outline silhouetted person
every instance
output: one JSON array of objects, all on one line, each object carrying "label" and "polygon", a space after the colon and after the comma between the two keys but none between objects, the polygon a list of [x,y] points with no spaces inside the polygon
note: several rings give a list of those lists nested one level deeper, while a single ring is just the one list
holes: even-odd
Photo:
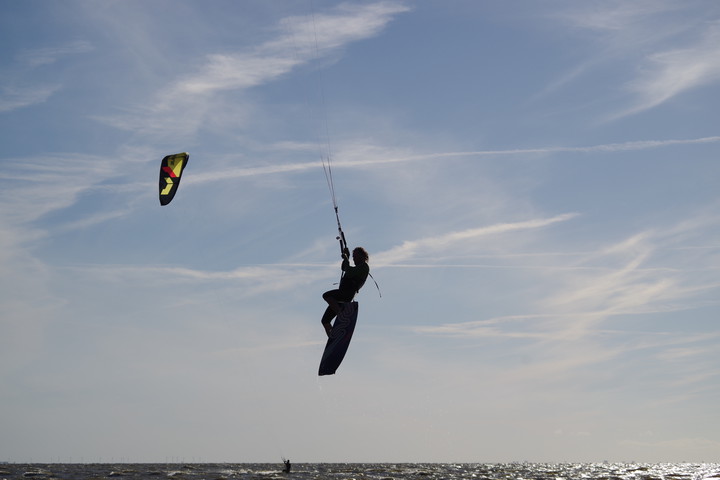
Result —
[{"label": "silhouetted person", "polygon": [[356,294],[363,286],[369,274],[369,256],[366,250],[361,247],[357,247],[352,251],[352,256],[355,266],[350,266],[349,259],[349,252],[346,248],[342,255],[343,260],[341,266],[343,273],[338,289],[328,291],[323,294],[323,298],[328,304],[321,320],[327,334],[329,336],[332,329],[331,321],[340,313],[341,306],[339,302],[351,302]]}]

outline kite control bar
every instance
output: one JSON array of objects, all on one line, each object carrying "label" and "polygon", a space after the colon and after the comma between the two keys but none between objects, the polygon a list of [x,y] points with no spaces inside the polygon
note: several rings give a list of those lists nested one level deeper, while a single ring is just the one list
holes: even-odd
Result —
[{"label": "kite control bar", "polygon": [[341,256],[344,258],[348,256],[348,252],[349,250],[346,245],[344,238],[343,239],[340,235],[335,239],[339,240],[340,244],[341,252]]},{"label": "kite control bar", "polygon": [[[343,259],[348,259],[350,253],[347,244],[343,230],[340,223],[338,211],[338,208],[335,204],[335,208],[334,206],[337,222],[339,235],[335,238],[340,242],[341,254]],[[368,271],[368,274],[375,284],[379,294],[382,299],[382,296],[379,286],[377,282],[372,275]],[[344,270],[341,276],[344,276]]]}]

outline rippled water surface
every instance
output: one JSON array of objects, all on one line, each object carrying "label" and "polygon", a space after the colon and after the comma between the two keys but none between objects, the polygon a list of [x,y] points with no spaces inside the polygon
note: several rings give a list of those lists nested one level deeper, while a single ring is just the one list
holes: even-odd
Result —
[{"label": "rippled water surface", "polygon": [[459,479],[558,480],[689,480],[720,479],[720,464],[552,464],[515,463],[511,464],[295,464],[289,474],[283,473],[281,464],[11,464],[0,464],[0,479],[56,479],[60,480],[143,479],[153,480],[170,478],[180,480],[206,479],[211,480],[238,479],[338,479],[367,479],[390,480],[398,479],[447,480]]}]

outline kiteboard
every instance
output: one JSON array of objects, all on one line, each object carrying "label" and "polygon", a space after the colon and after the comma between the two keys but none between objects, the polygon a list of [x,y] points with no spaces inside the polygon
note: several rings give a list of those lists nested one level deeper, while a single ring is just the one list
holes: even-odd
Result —
[{"label": "kiteboard", "polygon": [[162,206],[169,204],[175,195],[178,188],[183,170],[189,159],[189,154],[184,152],[179,154],[168,155],[164,157],[161,163],[159,182],[159,199]]},{"label": "kiteboard", "polygon": [[357,319],[358,309],[358,302],[353,301],[348,303],[341,304],[342,308],[336,319],[330,334],[320,363],[318,375],[321,376],[334,374],[341,363],[348,349],[353,334]]}]

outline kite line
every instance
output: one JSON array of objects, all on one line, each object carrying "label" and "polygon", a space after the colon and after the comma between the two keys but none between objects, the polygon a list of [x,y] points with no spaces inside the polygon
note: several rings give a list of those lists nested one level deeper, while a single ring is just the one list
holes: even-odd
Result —
[{"label": "kite line", "polygon": [[338,232],[338,236],[335,238],[339,241],[342,256],[348,255],[349,250],[348,247],[344,232],[342,228],[339,216],[339,211],[332,173],[332,169],[329,156],[326,158],[321,156],[321,161],[330,193],[334,211],[336,217]]},{"label": "kite line", "polygon": [[[338,233],[336,238],[339,242],[342,258],[350,257],[350,252],[342,226],[339,215],[339,208],[336,195],[331,162],[332,152],[330,137],[329,124],[322,78],[318,80],[319,103],[321,130],[318,147],[320,151],[320,157],[321,163],[329,190],[337,224]],[[314,3],[311,0],[311,17],[313,29],[313,36],[315,55],[316,59],[320,58]],[[381,292],[377,282],[371,274],[368,274],[375,284],[381,298],[382,296]],[[321,75],[320,70],[317,75]]]}]

